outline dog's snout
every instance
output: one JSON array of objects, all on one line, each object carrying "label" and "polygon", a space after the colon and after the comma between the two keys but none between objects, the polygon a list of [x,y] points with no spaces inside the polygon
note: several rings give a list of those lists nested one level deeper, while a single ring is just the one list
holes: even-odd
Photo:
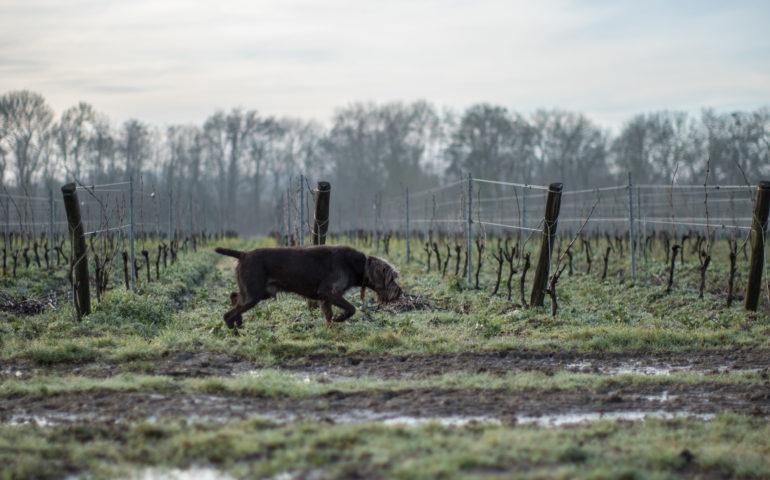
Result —
[{"label": "dog's snout", "polygon": [[392,289],[390,289],[388,301],[391,302],[395,301],[401,298],[403,292],[400,286],[396,284],[394,284]]}]

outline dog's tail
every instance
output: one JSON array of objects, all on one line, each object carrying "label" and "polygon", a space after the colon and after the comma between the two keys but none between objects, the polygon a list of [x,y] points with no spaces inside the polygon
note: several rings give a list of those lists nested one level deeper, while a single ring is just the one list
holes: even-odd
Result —
[{"label": "dog's tail", "polygon": [[214,249],[217,253],[233,257],[239,259],[243,258],[242,257],[246,252],[235,250],[224,248],[218,247]]}]

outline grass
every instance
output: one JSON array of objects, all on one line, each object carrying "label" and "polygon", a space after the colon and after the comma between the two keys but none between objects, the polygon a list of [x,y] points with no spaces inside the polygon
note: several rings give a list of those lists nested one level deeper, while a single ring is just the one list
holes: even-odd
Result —
[{"label": "grass", "polygon": [[[601,283],[596,275],[578,271],[572,276],[563,275],[557,287],[560,308],[555,317],[550,314],[550,306],[526,309],[500,295],[489,296],[495,273],[488,258],[482,276],[483,289],[476,290],[462,281],[426,271],[420,257],[405,266],[402,245],[392,241],[390,259],[401,272],[405,293],[419,298],[423,309],[410,311],[376,307],[371,304],[351,321],[326,329],[317,310],[309,312],[304,301],[295,296],[281,294],[278,301],[264,302],[245,315],[242,336],[234,337],[222,324],[221,315],[227,308],[227,295],[235,287],[231,260],[214,254],[209,247],[196,254],[185,254],[164,272],[163,282],[141,283],[135,293],[120,287],[110,291],[90,316],[78,323],[68,302],[34,317],[4,313],[0,326],[0,360],[27,359],[42,365],[91,361],[119,361],[156,356],[179,348],[231,353],[262,364],[289,361],[319,353],[384,354],[461,352],[472,350],[514,349],[596,351],[657,351],[747,348],[770,348],[770,317],[765,300],[759,313],[746,313],[738,304],[728,309],[719,283],[725,262],[714,261],[710,290],[703,299],[697,298],[697,267],[692,259],[679,268],[675,291],[665,295],[665,286],[645,283],[643,270],[636,284],[627,278],[627,266],[618,259],[611,269],[613,275]],[[661,276],[664,269],[663,260],[648,260],[647,277]],[[354,303],[361,305],[354,292],[349,295]],[[576,269],[583,268],[576,254]],[[247,243],[242,241],[234,246],[243,248]],[[746,270],[743,260],[738,272]],[[745,280],[739,275],[736,285]]]},{"label": "grass", "polygon": [[693,372],[675,372],[665,376],[649,376],[638,374],[605,375],[564,371],[549,372],[535,371],[512,372],[504,375],[467,372],[452,372],[420,378],[379,379],[372,377],[343,378],[331,383],[321,374],[264,368],[234,377],[177,378],[166,376],[127,372],[104,378],[95,378],[78,375],[36,375],[26,379],[7,379],[0,387],[0,397],[41,396],[96,390],[166,392],[244,396],[304,398],[321,396],[331,392],[404,391],[423,389],[520,391],[584,391],[613,390],[645,386],[656,386],[668,388],[679,386],[707,385],[715,389],[732,385],[768,385],[767,374],[754,371],[744,371],[704,374]]},{"label": "grass", "polygon": [[63,474],[86,471],[94,478],[111,478],[140,470],[143,466],[172,465],[184,469],[202,465],[210,466],[244,479],[288,474],[333,478],[365,477],[370,478],[527,478],[658,479],[702,476],[725,478],[766,478],[770,473],[766,456],[770,448],[770,428],[766,421],[724,413],[709,422],[686,419],[665,420],[649,418],[643,422],[626,423],[599,421],[583,426],[560,430],[529,426],[506,427],[489,424],[473,424],[455,429],[432,423],[418,427],[386,426],[379,424],[326,425],[313,422],[281,425],[259,418],[229,424],[164,422],[135,424],[129,428],[119,425],[83,424],[46,428],[30,426],[0,426],[0,460],[5,466],[0,472],[0,478],[60,478]]}]

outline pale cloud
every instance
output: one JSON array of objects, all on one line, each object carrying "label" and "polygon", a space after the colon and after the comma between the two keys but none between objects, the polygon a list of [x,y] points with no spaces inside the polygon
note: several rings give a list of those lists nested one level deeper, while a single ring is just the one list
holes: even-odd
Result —
[{"label": "pale cloud", "polygon": [[157,124],[200,122],[216,110],[242,106],[271,114],[328,120],[336,108],[357,100],[381,101],[426,99],[436,104],[461,109],[483,100],[526,113],[540,107],[556,107],[584,112],[602,124],[614,126],[636,113],[659,109],[754,108],[770,100],[770,37],[764,33],[770,9],[760,2],[477,1],[234,1],[83,1],[7,0],[0,5],[0,92],[24,88],[40,91],[59,112],[83,99],[119,122],[133,116]]}]

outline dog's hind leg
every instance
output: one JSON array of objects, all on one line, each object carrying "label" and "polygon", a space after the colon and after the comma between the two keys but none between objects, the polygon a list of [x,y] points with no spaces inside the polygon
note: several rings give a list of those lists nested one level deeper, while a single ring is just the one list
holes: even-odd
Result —
[{"label": "dog's hind leg", "polygon": [[327,327],[330,326],[333,317],[332,312],[331,303],[324,301],[320,302],[321,310]]},{"label": "dog's hind leg", "polygon": [[[231,292],[230,297],[231,302],[231,306],[234,307],[238,304],[239,300],[239,292]],[[242,319],[242,315],[238,314],[236,317],[232,318],[232,320],[236,327],[240,328],[243,324]]]},{"label": "dog's hind leg", "polygon": [[224,320],[229,329],[242,326],[242,314],[254,307],[259,301],[267,299],[273,296],[266,288],[266,283],[263,276],[258,276],[255,278],[242,278],[242,265],[238,265],[236,276],[238,283],[239,291],[230,293],[230,297],[232,308],[224,316]]}]

